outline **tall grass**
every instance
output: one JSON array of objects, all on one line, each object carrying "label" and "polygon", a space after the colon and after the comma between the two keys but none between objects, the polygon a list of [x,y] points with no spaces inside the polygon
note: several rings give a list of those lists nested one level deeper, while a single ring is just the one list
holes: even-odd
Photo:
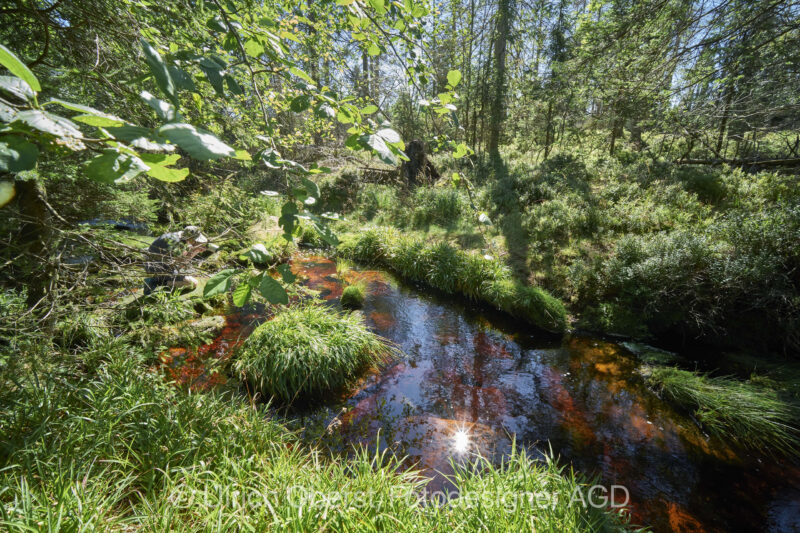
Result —
[{"label": "tall grass", "polygon": [[[617,512],[592,506],[574,505],[569,503],[570,498],[586,498],[589,486],[597,484],[596,480],[588,480],[561,466],[550,456],[546,456],[543,461],[532,461],[524,451],[514,451],[498,465],[492,465],[487,459],[479,458],[472,463],[462,467],[456,467],[453,480],[463,495],[462,499],[451,502],[451,509],[464,509],[460,522],[463,531],[530,531],[558,533],[576,531],[625,531],[626,518]],[[505,495],[503,505],[480,505],[470,508],[471,496],[476,495]],[[532,518],[530,510],[535,510]]]},{"label": "tall grass", "polygon": [[[623,518],[570,501],[582,478],[565,474],[552,463],[535,463],[516,451],[501,468],[485,464],[456,475],[461,490],[478,492],[496,505],[468,505],[458,499],[441,506],[421,504],[415,496],[425,488],[425,482],[412,471],[402,472],[395,457],[362,449],[348,460],[325,456],[300,442],[296,435],[239,396],[221,393],[189,394],[165,382],[160,375],[140,365],[145,356],[119,343],[91,348],[107,355],[96,374],[86,375],[61,361],[59,371],[17,373],[12,381],[0,374],[3,383],[15,384],[0,391],[0,529],[13,532],[44,531],[343,531],[505,531],[517,533],[535,522],[537,531],[581,532],[626,530]],[[504,504],[509,490],[525,494],[543,492],[557,496],[555,507],[524,505],[509,513]]]},{"label": "tall grass", "polygon": [[233,364],[233,369],[266,398],[273,397],[285,402],[291,402],[297,398],[318,396],[344,386],[358,376],[359,372],[368,367],[382,363],[393,354],[393,348],[382,339],[367,329],[360,314],[339,313],[327,307],[312,303],[306,303],[295,307],[291,307],[277,313],[274,318],[258,327],[244,343]]},{"label": "tall grass", "polygon": [[344,257],[380,265],[396,272],[405,278],[426,284],[449,294],[461,294],[473,300],[485,302],[546,330],[560,332],[565,330],[567,324],[566,311],[562,303],[542,289],[523,285],[513,280],[507,268],[496,259],[461,250],[447,243],[429,244],[423,240],[388,227],[375,227],[354,235],[344,236],[337,252]]},{"label": "tall grass", "polygon": [[713,377],[670,367],[655,367],[648,379],[664,397],[691,411],[709,432],[725,439],[730,439],[745,447],[761,451],[773,451],[794,455],[800,454],[800,431],[797,426],[800,415],[797,405],[783,400],[775,391],[726,377]]}]

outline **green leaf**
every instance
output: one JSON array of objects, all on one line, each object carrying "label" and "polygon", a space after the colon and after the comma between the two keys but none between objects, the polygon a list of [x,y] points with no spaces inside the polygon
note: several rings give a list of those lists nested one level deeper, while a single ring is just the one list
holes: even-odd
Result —
[{"label": "green leaf", "polygon": [[265,50],[263,45],[258,41],[254,39],[250,39],[245,42],[243,46],[246,54],[252,57],[259,57],[264,54]]},{"label": "green leaf", "polygon": [[340,123],[345,124],[350,124],[354,122],[354,117],[351,111],[345,107],[342,107],[337,114],[337,119]]},{"label": "green leaf", "polygon": [[18,98],[25,101],[29,101],[33,100],[35,93],[28,83],[19,77],[5,76],[0,76],[0,90],[1,90]]},{"label": "green leaf", "polygon": [[259,291],[263,297],[269,301],[270,303],[275,305],[280,304],[288,305],[288,295],[285,290],[280,284],[280,283],[268,275],[263,275],[259,287]]},{"label": "green leaf", "polygon": [[486,225],[490,225],[492,224],[491,220],[487,214],[483,212],[482,211],[479,215],[478,219],[480,223]]},{"label": "green leaf", "polygon": [[315,112],[316,116],[322,118],[331,119],[336,117],[336,110],[332,106],[328,104],[323,102],[317,106]]},{"label": "green leaf", "polygon": [[252,246],[250,250],[243,254],[243,257],[251,260],[256,265],[268,265],[274,261],[271,253],[266,248],[263,244],[258,243]]},{"label": "green leaf", "polygon": [[42,110],[35,109],[18,112],[15,117],[15,122],[21,122],[39,131],[59,137],[68,137],[81,138],[82,134],[75,123],[68,119]]},{"label": "green leaf", "polygon": [[236,34],[232,32],[228,32],[225,36],[223,43],[222,48],[230,52],[238,51],[238,42],[236,36]]},{"label": "green leaf", "polygon": [[317,184],[311,180],[305,177],[302,177],[301,180],[304,187],[308,193],[308,195],[313,197],[319,199],[321,195],[320,190]]},{"label": "green leaf", "polygon": [[252,288],[249,283],[240,283],[233,292],[232,297],[233,304],[238,307],[244,306],[249,300],[252,292]]},{"label": "green leaf", "polygon": [[285,283],[294,283],[297,279],[291,270],[290,265],[286,264],[281,264],[276,267],[278,272],[281,274],[282,278]]},{"label": "green leaf", "polygon": [[139,157],[126,153],[122,153],[115,149],[106,149],[103,154],[92,159],[85,164],[85,171],[87,176],[97,182],[112,184],[118,184],[127,182],[150,169]]},{"label": "green leaf", "polygon": [[450,70],[447,75],[447,79],[450,86],[454,88],[458,85],[462,78],[462,76],[459,70]]},{"label": "green leaf", "polygon": [[371,134],[369,135],[362,135],[359,139],[362,143],[372,149],[377,156],[385,163],[391,165],[397,165],[397,160],[393,152],[389,148],[382,137],[376,134]]},{"label": "green leaf", "polygon": [[209,29],[219,32],[226,32],[227,28],[222,17],[217,15],[208,20],[206,24]]},{"label": "green leaf", "polygon": [[139,156],[144,162],[150,166],[169,166],[174,164],[182,157],[178,154],[145,153],[144,153]]},{"label": "green leaf", "polygon": [[384,14],[386,11],[384,0],[369,0],[370,5],[380,14]]},{"label": "green leaf", "polygon": [[37,92],[41,91],[41,87],[37,79],[30,69],[12,52],[2,44],[0,44],[0,63],[8,69],[12,74],[25,81],[33,91]]},{"label": "green leaf", "polygon": [[229,75],[225,75],[224,78],[229,91],[236,95],[240,95],[244,94],[244,90],[240,84],[233,77]]},{"label": "green leaf", "polygon": [[390,128],[384,128],[377,131],[377,135],[383,138],[386,143],[394,144],[402,142],[400,135],[394,130]]},{"label": "green leaf", "polygon": [[191,75],[184,70],[176,66],[169,66],[168,70],[177,88],[193,92],[197,90]]},{"label": "green leaf", "polygon": [[372,42],[368,48],[367,53],[371,56],[376,56],[380,55],[381,51],[381,50],[380,46],[376,43]]},{"label": "green leaf", "polygon": [[141,91],[140,96],[150,107],[154,109],[161,120],[167,122],[172,122],[181,118],[175,107],[170,103],[156,97],[147,91]]},{"label": "green leaf", "polygon": [[290,108],[293,112],[298,113],[302,112],[309,108],[310,104],[310,97],[304,94],[296,97],[292,100],[290,104]]},{"label": "green leaf", "polygon": [[105,128],[105,131],[114,138],[130,144],[133,147],[144,150],[163,151],[175,151],[175,145],[166,143],[167,139],[157,134],[152,130],[146,128],[130,125],[125,125],[118,127],[111,127]]},{"label": "green leaf", "polygon": [[109,127],[120,126],[124,124],[123,120],[109,117],[87,114],[74,116],[72,120],[91,126],[104,128]]},{"label": "green leaf", "polygon": [[124,120],[118,117],[103,112],[91,107],[62,100],[61,99],[53,98],[44,105],[56,104],[67,109],[85,114],[106,118],[112,120],[117,123],[114,125],[120,125],[124,124]]},{"label": "green leaf", "polygon": [[178,169],[166,168],[174,164],[180,159],[180,154],[154,154],[146,153],[139,156],[151,169],[146,173],[152,177],[161,181],[168,182],[178,182],[183,180],[189,175],[189,168]]},{"label": "green leaf", "polygon": [[289,72],[299,77],[308,83],[313,85],[317,85],[314,81],[310,76],[300,69],[296,67],[290,67]]},{"label": "green leaf", "polygon": [[236,154],[235,150],[220,140],[212,134],[189,124],[181,123],[172,123],[161,127],[158,131],[159,134],[183,149],[191,156],[196,159],[203,160],[213,160],[225,157],[232,157]]},{"label": "green leaf", "polygon": [[167,67],[158,51],[145,39],[141,38],[140,40],[146,61],[155,79],[158,86],[172,103],[177,107],[180,105],[175,86]]},{"label": "green leaf", "polygon": [[231,277],[236,273],[236,269],[225,269],[216,274],[209,279],[206,284],[203,291],[203,296],[207,298],[230,291],[231,281]]},{"label": "green leaf", "polygon": [[361,147],[360,140],[360,136],[357,134],[352,134],[347,138],[345,142],[345,146],[350,149],[355,150],[359,149]]},{"label": "green leaf", "polygon": [[454,187],[458,186],[460,182],[460,176],[458,172],[453,172],[452,174],[451,181]]},{"label": "green leaf", "polygon": [[14,198],[16,193],[15,186],[14,182],[10,181],[0,181],[0,209],[6,205]]},{"label": "green leaf", "polygon": [[303,202],[309,197],[308,193],[306,189],[302,187],[292,187],[292,196],[297,200]]},{"label": "green leaf", "polygon": [[174,169],[163,166],[152,166],[148,172],[147,170],[147,175],[152,177],[160,181],[172,183],[183,181],[189,174],[189,168],[178,169]]},{"label": "green leaf", "polygon": [[201,69],[206,76],[207,79],[218,95],[224,97],[224,80],[221,72],[222,68],[214,61],[205,57],[199,65]]},{"label": "green leaf", "polygon": [[298,213],[297,207],[293,201],[288,201],[282,206],[281,215],[279,219],[279,225],[283,228],[285,233],[284,236],[287,241],[293,240],[292,235],[294,231],[296,222],[296,216]]},{"label": "green leaf", "polygon": [[461,143],[456,146],[456,149],[453,155],[453,157],[457,159],[460,158],[464,157],[468,152],[468,148],[465,144]]},{"label": "green leaf", "polygon": [[13,108],[0,101],[0,121],[5,122],[12,122],[17,113],[17,111]]},{"label": "green leaf", "polygon": [[375,105],[371,104],[369,105],[360,110],[363,115],[369,115],[374,113],[378,111],[378,107]]},{"label": "green leaf", "polygon": [[16,135],[9,135],[0,138],[0,171],[5,172],[18,172],[26,170],[30,170],[34,168],[39,155],[39,150],[37,146]]},{"label": "green leaf", "polygon": [[234,155],[233,158],[238,160],[247,161],[252,161],[252,157],[248,151],[244,150],[236,150]]}]

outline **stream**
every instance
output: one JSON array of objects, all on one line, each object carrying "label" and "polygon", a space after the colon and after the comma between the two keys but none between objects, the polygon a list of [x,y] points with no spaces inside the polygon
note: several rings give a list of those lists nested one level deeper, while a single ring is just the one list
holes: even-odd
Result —
[{"label": "stream", "polygon": [[[588,476],[597,476],[603,486],[619,485],[628,490],[632,523],[649,527],[655,532],[718,532],[741,531],[800,532],[800,468],[791,462],[753,455],[706,436],[690,417],[677,411],[649,390],[638,373],[637,359],[623,347],[607,340],[575,335],[559,339],[485,307],[403,284],[385,272],[351,270],[345,277],[350,281],[364,280],[369,288],[363,311],[368,325],[377,333],[397,344],[407,357],[367,376],[350,392],[305,416],[303,421],[336,428],[325,436],[325,445],[345,452],[354,444],[388,447],[407,458],[406,463],[431,478],[429,490],[449,489],[450,461],[468,462],[478,453],[497,461],[510,451],[513,439],[535,457],[551,450],[560,462]],[[293,262],[295,272],[307,278],[305,285],[320,292],[320,297],[335,303],[343,290],[333,261],[321,257],[299,256]],[[234,316],[220,338],[201,350],[221,355],[260,320],[257,313]]]}]

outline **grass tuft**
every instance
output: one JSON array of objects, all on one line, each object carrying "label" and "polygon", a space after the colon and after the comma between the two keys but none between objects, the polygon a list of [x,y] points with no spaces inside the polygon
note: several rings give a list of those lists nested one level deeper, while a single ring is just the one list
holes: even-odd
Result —
[{"label": "grass tuft", "polygon": [[360,314],[339,313],[327,307],[312,303],[306,303],[278,312],[274,318],[258,327],[245,342],[234,363],[234,370],[266,398],[272,397],[288,403],[300,397],[316,397],[345,386],[367,367],[383,363],[394,353],[394,349],[384,340],[367,329]]},{"label": "grass tuft", "polygon": [[344,236],[337,252],[343,257],[380,265],[396,272],[406,279],[423,283],[450,294],[461,294],[473,300],[485,302],[548,331],[563,332],[567,325],[566,311],[562,302],[541,289],[524,285],[514,281],[507,267],[495,258],[488,258],[476,253],[461,250],[447,243],[428,244],[424,240],[403,234],[392,228],[379,227],[369,229],[357,235]]},{"label": "grass tuft", "polygon": [[345,287],[342,294],[340,302],[343,307],[351,309],[358,309],[362,307],[366,296],[366,284],[363,282],[358,282]]},{"label": "grass tuft", "polygon": [[652,369],[648,379],[665,398],[693,412],[698,421],[711,433],[723,438],[732,440],[744,447],[760,451],[775,451],[789,455],[800,455],[800,431],[795,424],[800,418],[800,410],[795,404],[785,401],[774,391],[727,377],[713,377],[671,367],[657,367]]}]

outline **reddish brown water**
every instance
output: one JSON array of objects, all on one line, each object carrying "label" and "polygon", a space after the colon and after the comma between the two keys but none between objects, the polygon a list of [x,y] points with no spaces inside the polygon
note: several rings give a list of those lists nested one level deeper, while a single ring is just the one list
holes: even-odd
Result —
[{"label": "reddish brown water", "polygon": [[[651,393],[637,373],[637,362],[625,349],[611,342],[585,337],[553,338],[491,310],[431,294],[398,283],[382,272],[348,272],[344,277],[351,282],[361,278],[369,284],[363,312],[370,327],[399,346],[408,357],[368,376],[338,403],[303,418],[337,428],[325,441],[334,449],[345,450],[355,443],[373,444],[377,442],[409,457],[406,461],[432,478],[431,488],[448,488],[445,476],[451,472],[450,461],[462,462],[479,453],[497,460],[509,451],[512,438],[535,454],[551,450],[565,463],[584,473],[598,476],[604,485],[623,485],[629,492],[632,521],[660,532],[800,531],[800,469],[789,463],[751,456],[703,434],[694,422]],[[324,298],[335,303],[342,291],[334,263],[321,257],[296,258],[294,268]]]}]

